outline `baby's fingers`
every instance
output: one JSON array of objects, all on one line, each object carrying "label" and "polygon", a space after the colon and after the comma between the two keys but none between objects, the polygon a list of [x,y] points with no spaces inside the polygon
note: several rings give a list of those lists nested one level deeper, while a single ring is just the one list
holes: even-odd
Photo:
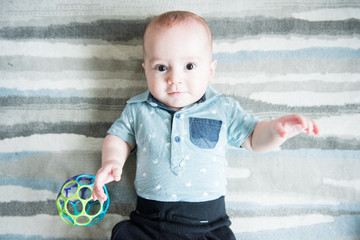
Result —
[{"label": "baby's fingers", "polygon": [[106,201],[107,199],[107,197],[103,189],[103,185],[97,184],[95,182],[93,189],[93,199],[94,201],[98,200],[102,203]]},{"label": "baby's fingers", "polygon": [[101,202],[102,202],[106,201],[107,197],[103,189],[103,187],[107,182],[107,176],[106,169],[102,168],[101,168],[96,175],[95,182],[93,188],[93,198],[94,200],[98,200]]},{"label": "baby's fingers", "polygon": [[297,114],[293,114],[293,115],[286,116],[279,119],[279,123],[280,121],[283,125],[277,127],[277,131],[280,136],[284,138],[290,138],[300,133],[305,132],[309,135],[313,133],[318,135],[319,131],[318,127],[316,124],[313,120],[305,116]]},{"label": "baby's fingers", "polygon": [[[302,128],[302,131],[307,132],[308,135],[311,135],[312,133],[317,134],[319,133],[319,129],[316,123],[311,119],[307,117],[302,115],[295,114],[288,117],[293,120],[293,124],[298,125],[300,124],[301,126],[302,127],[296,126],[299,131],[301,127]],[[291,121],[292,120],[288,121],[291,122]]]},{"label": "baby's fingers", "polygon": [[309,122],[310,128],[307,129],[308,134],[310,135],[312,133],[316,134],[315,135],[319,134],[319,129],[317,124],[313,120],[309,119],[310,123]]},{"label": "baby's fingers", "polygon": [[291,125],[287,123],[285,123],[283,127],[284,131],[284,135],[279,135],[284,138],[290,138],[295,136],[305,131],[303,126],[299,124],[293,125]]},{"label": "baby's fingers", "polygon": [[312,119],[305,117],[304,116],[303,125],[303,126],[308,135],[311,135],[312,133],[317,134],[319,133],[319,129],[317,125]]}]

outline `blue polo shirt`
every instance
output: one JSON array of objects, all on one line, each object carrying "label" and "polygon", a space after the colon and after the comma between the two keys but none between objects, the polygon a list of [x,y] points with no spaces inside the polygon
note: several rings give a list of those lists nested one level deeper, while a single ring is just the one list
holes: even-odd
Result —
[{"label": "blue polo shirt", "polygon": [[204,96],[198,102],[183,108],[176,112],[170,109],[152,97],[149,91],[134,97],[129,100],[120,118],[116,120],[108,131],[108,134],[115,135],[127,142],[136,144],[137,164],[135,183],[136,192],[140,197],[153,200],[170,202],[175,201],[198,202],[213,200],[225,195],[226,189],[226,160],[225,155],[228,147],[239,147],[253,131],[258,121],[256,117],[243,111],[238,102],[232,98],[220,96],[210,85]]}]

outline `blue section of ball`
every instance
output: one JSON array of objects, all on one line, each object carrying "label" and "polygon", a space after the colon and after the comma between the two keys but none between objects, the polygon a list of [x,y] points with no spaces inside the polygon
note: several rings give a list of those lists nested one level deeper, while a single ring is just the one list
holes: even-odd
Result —
[{"label": "blue section of ball", "polygon": [[109,206],[109,197],[107,189],[105,185],[103,187],[104,191],[107,196],[107,200],[103,203],[99,201],[94,201],[92,197],[92,191],[95,180],[95,176],[89,175],[77,175],[67,180],[63,185],[60,190],[56,200],[57,207],[60,216],[63,221],[69,225],[76,226],[90,226],[100,221],[104,217]]}]

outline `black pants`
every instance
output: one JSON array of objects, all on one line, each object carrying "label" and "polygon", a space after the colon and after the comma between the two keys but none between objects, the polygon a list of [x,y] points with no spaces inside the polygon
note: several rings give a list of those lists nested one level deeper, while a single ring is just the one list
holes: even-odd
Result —
[{"label": "black pants", "polygon": [[149,200],[138,197],[136,210],[131,213],[130,220],[119,222],[113,229],[111,239],[118,240],[156,240],[160,239],[169,240],[187,240],[199,239],[203,240],[207,239],[218,240],[235,240],[235,236],[229,227],[231,223],[226,213],[224,197],[211,201],[190,203],[192,202],[161,202]]}]

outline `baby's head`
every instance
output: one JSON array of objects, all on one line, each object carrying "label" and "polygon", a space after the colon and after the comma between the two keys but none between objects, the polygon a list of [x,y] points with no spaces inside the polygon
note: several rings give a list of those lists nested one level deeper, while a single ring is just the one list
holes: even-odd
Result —
[{"label": "baby's head", "polygon": [[196,102],[203,96],[209,83],[213,76],[215,70],[216,62],[212,60],[212,38],[210,30],[204,19],[190,12],[178,11],[174,12],[168,12],[154,18],[147,27],[144,36],[144,61],[143,65],[145,72],[149,89],[153,96],[158,100],[174,110],[178,110]]},{"label": "baby's head", "polygon": [[[178,25],[196,24],[200,26],[204,31],[207,36],[208,40],[207,44],[209,44],[210,50],[211,55],[212,53],[212,35],[210,29],[207,24],[205,20],[201,17],[191,12],[183,11],[172,11],[170,12],[166,12],[152,19],[148,25],[144,34],[144,57],[146,52],[145,43],[146,38],[151,32],[155,28],[163,28],[161,29],[171,28]],[[201,34],[201,32],[198,33]]]}]

